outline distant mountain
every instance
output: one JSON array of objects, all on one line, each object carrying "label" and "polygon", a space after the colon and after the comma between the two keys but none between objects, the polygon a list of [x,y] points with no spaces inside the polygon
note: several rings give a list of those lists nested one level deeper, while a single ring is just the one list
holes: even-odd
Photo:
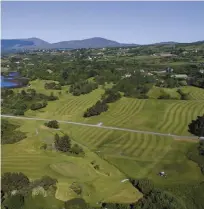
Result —
[{"label": "distant mountain", "polygon": [[29,38],[27,39],[2,39],[1,42],[1,49],[3,50],[20,49],[26,49],[40,47],[40,48],[43,47],[47,47],[51,44],[47,42],[37,38]]},{"label": "distant mountain", "polygon": [[125,44],[110,40],[98,37],[88,39],[80,40],[64,41],[52,44],[37,38],[19,39],[2,39],[1,44],[2,50],[21,49],[44,49],[42,48],[49,49],[59,48],[70,49],[89,48],[96,48],[115,47],[133,46],[137,46],[137,44]]},{"label": "distant mountain", "polygon": [[178,44],[178,42],[169,41],[167,42],[162,42],[151,44],[154,45],[171,45]]},{"label": "distant mountain", "polygon": [[[96,48],[117,47],[124,47],[135,46],[139,46],[138,44],[130,43],[132,44],[121,43],[103,38],[99,37],[95,37],[93,38],[78,40],[65,41],[54,43],[49,43],[43,40],[37,38],[19,39],[2,39],[1,42],[1,47],[2,51],[9,51],[14,50],[16,51],[24,49],[70,49],[91,48]],[[194,44],[199,45],[197,44],[202,44],[204,41],[199,41],[191,43],[181,43],[169,41],[170,42],[163,42],[152,44],[146,44],[149,45],[154,45],[158,46],[163,45],[168,45],[183,44],[185,45],[190,44],[190,45]]]},{"label": "distant mountain", "polygon": [[137,44],[125,44],[110,40],[98,37],[95,37],[93,38],[81,40],[65,41],[52,44],[52,47],[55,48],[74,48],[72,49],[81,48],[96,48],[113,47],[127,46],[129,45],[134,46]]}]

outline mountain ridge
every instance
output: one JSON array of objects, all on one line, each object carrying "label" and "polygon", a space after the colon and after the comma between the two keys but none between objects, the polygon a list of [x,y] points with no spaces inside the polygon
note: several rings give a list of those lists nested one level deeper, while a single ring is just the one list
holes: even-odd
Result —
[{"label": "mountain ridge", "polygon": [[[96,37],[79,40],[62,41],[54,43],[50,43],[38,38],[34,37],[30,38],[14,39],[2,39],[1,42],[1,48],[3,51],[8,50],[35,49],[55,49],[59,48],[68,49],[92,48],[96,48],[117,47],[140,46],[140,44],[130,43],[120,43],[116,41],[111,40],[99,37]],[[178,44],[182,44],[182,43],[170,41],[166,41],[168,42],[162,42],[151,44],[144,44],[147,45],[167,45]],[[195,42],[191,42],[194,43],[203,43],[204,41],[197,41]],[[185,43],[188,44],[192,44],[190,43]]]}]

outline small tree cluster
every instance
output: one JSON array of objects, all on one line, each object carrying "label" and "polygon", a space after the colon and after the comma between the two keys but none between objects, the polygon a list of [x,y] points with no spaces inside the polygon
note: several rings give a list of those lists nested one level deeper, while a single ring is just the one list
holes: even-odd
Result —
[{"label": "small tree cluster", "polygon": [[68,135],[65,135],[61,137],[57,134],[55,136],[55,142],[54,140],[55,147],[58,151],[65,152],[69,152],[71,148],[71,141]]},{"label": "small tree cluster", "polygon": [[49,127],[50,128],[58,129],[59,127],[58,121],[54,120],[52,120],[50,121],[46,123],[45,122],[45,126]]},{"label": "small tree cluster", "polygon": [[45,83],[45,87],[44,85],[45,89],[52,89],[57,90],[61,90],[61,85],[54,82],[49,82],[51,83]]}]

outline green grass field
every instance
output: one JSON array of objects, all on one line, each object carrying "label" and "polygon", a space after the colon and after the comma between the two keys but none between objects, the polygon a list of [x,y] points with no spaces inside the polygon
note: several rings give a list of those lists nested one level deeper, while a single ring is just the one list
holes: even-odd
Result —
[{"label": "green grass field", "polygon": [[[104,201],[108,199],[117,202],[130,202],[135,201],[142,196],[137,190],[135,190],[129,182],[121,183],[120,181],[127,177],[114,166],[101,159],[98,155],[93,152],[85,145],[84,148],[86,155],[84,158],[70,156],[53,151],[45,151],[40,148],[43,142],[53,140],[56,132],[49,129],[45,129],[42,123],[31,121],[21,121],[21,130],[28,133],[28,137],[20,142],[12,145],[4,145],[2,148],[2,172],[12,172],[16,171],[25,173],[29,178],[34,179],[40,178],[44,175],[48,175],[58,180],[56,198],[64,201],[78,196],[68,187],[75,181],[77,182],[82,186],[83,190],[82,197],[92,204],[94,204],[99,201]],[[100,167],[99,171],[95,170],[91,164],[94,159]],[[61,127],[71,136],[71,130]],[[36,127],[38,130],[38,135],[36,135]],[[121,196],[125,192],[126,196]],[[16,119],[12,121],[16,123]]]},{"label": "green grass field", "polygon": [[[159,100],[153,99],[158,92],[157,88],[155,88],[149,93],[152,95],[152,99],[145,100],[139,99],[127,98],[123,97],[118,101],[109,105],[109,110],[99,116],[83,119],[83,114],[85,110],[94,104],[99,100],[104,91],[102,88],[95,90],[89,94],[77,97],[66,93],[67,87],[63,87],[62,93],[59,100],[49,103],[47,107],[38,111],[28,111],[25,116],[34,116],[44,118],[53,118],[61,120],[68,120],[80,122],[84,122],[96,124],[102,121],[104,125],[111,126],[122,127],[141,130],[145,130],[182,135],[190,135],[188,132],[188,124],[199,115],[204,114],[204,90],[194,87],[183,87],[184,92],[189,92],[191,100],[184,101],[180,100]],[[44,90],[44,81],[37,81],[39,80],[32,82],[32,88],[36,88],[37,91],[49,94],[52,90]],[[167,90],[173,95],[178,97],[176,89]],[[57,95],[59,91],[53,89],[53,92]]]},{"label": "green grass field", "polygon": [[[83,146],[86,154],[84,158],[69,156],[52,151],[46,151],[39,149],[43,142],[52,143],[55,132],[43,126],[43,122],[23,120],[13,120],[11,121],[21,123],[21,130],[27,133],[27,138],[16,144],[2,146],[2,172],[11,171],[21,171],[33,179],[39,178],[43,175],[48,175],[58,179],[56,198],[63,200],[67,200],[77,196],[69,188],[72,182],[77,181],[83,188],[82,197],[93,205],[99,201],[122,202],[131,202],[136,200],[141,197],[141,194],[131,186],[129,182],[121,183],[120,181],[128,176],[136,178],[142,178],[146,177],[152,179],[157,186],[170,187],[177,184],[189,184],[203,180],[204,178],[196,164],[188,160],[185,154],[189,148],[193,143],[192,141],[175,139],[171,137],[167,137],[138,133],[131,133],[123,131],[118,131],[89,127],[64,124],[60,124],[60,129],[70,135],[73,140]],[[204,90],[193,87],[184,87],[184,90],[190,93],[191,99],[187,101],[177,100],[158,100],[154,99],[142,100],[122,97],[119,101],[109,105],[109,110],[99,116],[85,119],[82,117],[85,110],[96,102],[100,98],[104,91],[101,87],[89,94],[76,97],[66,93],[68,87],[63,87],[62,94],[59,96],[60,100],[49,102],[48,106],[38,111],[27,111],[25,116],[32,116],[51,119],[68,120],[79,122],[79,121],[95,124],[101,122],[105,125],[177,134],[180,135],[190,135],[187,130],[189,122],[194,119],[199,115],[204,114]],[[44,81],[32,81],[32,88],[36,88],[38,92],[49,94],[52,90],[45,90],[44,87]],[[100,165],[99,171],[95,170],[89,163],[94,160]],[[162,178],[157,175],[162,169],[168,174],[167,178]],[[36,136],[36,129],[40,132]],[[176,92],[172,89],[172,95]],[[58,96],[57,90],[53,90]],[[19,91],[22,89],[17,89],[14,91]]]}]

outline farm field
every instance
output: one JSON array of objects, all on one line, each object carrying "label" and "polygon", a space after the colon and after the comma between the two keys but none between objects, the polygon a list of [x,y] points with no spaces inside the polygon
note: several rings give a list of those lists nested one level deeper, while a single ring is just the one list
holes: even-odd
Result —
[{"label": "farm field", "polygon": [[[182,87],[184,91],[189,93],[191,100],[161,100],[153,99],[158,92],[158,88],[154,87],[149,94],[151,95],[152,99],[136,99],[123,97],[118,101],[109,105],[109,110],[99,116],[88,118],[83,118],[83,114],[85,110],[94,104],[99,100],[104,91],[101,87],[86,95],[76,96],[66,93],[68,86],[61,90],[60,100],[49,103],[47,107],[37,111],[27,111],[26,116],[40,117],[43,118],[63,120],[70,120],[76,122],[85,122],[93,124],[103,123],[103,125],[127,128],[139,130],[153,131],[157,132],[168,133],[179,135],[190,135],[188,132],[188,124],[199,115],[204,114],[204,90],[194,87]],[[40,92],[47,93],[54,92],[58,95],[59,90],[44,90],[44,81],[37,81],[39,80],[32,82],[32,88],[36,88]],[[168,90],[171,94],[178,96],[175,88]]]}]

